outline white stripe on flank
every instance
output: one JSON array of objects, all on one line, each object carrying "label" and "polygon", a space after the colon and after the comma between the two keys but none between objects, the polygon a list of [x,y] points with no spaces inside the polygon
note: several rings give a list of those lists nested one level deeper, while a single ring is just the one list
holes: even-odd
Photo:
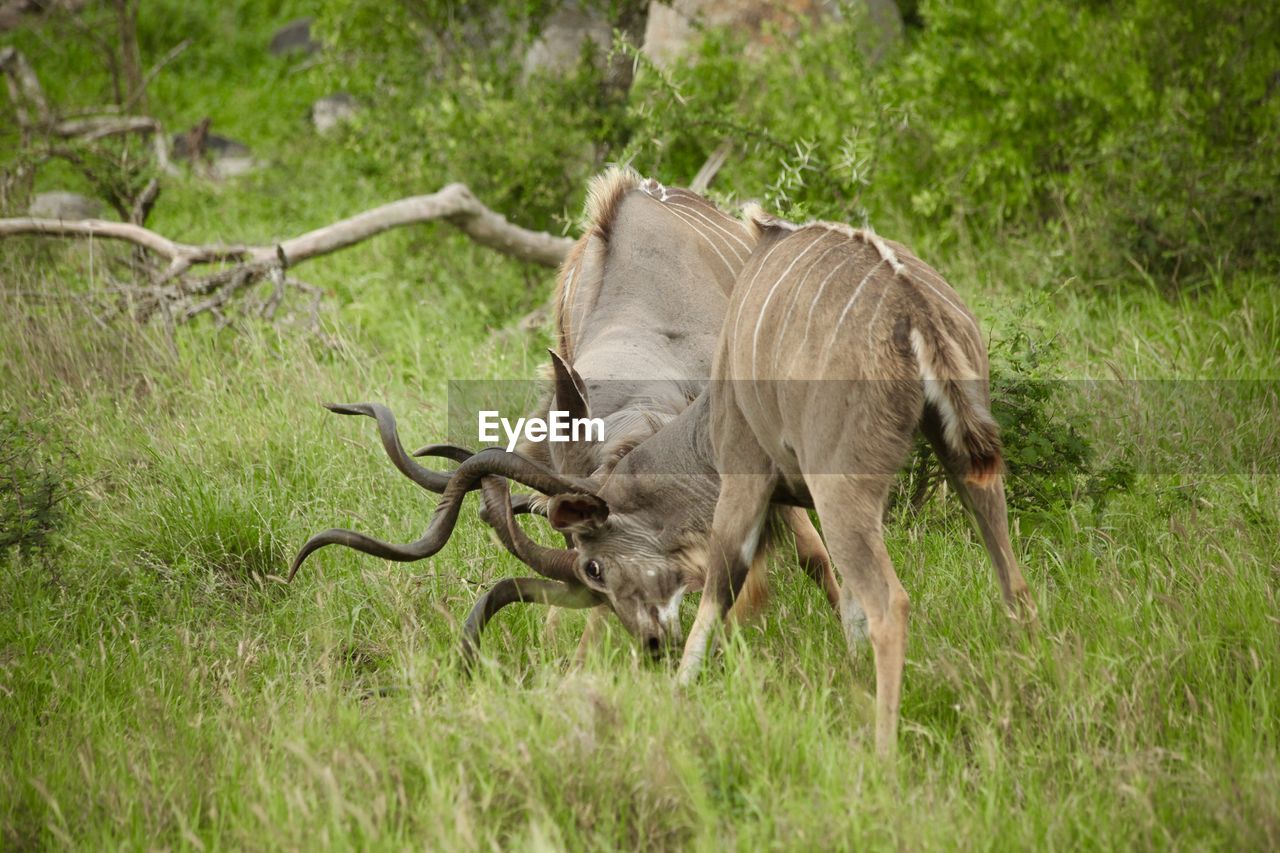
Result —
[{"label": "white stripe on flank", "polygon": [[[767,313],[769,305],[776,291],[783,281],[787,279],[795,265],[827,236],[827,232],[821,232],[795,256],[791,262],[776,279],[758,310],[758,315],[753,335],[753,340],[751,364],[751,374],[753,379],[758,379],[757,362],[758,340],[763,321]],[[758,404],[759,402],[759,385],[755,384]]]},{"label": "white stripe on flank", "polygon": [[734,320],[734,331],[731,339],[736,351],[736,344],[740,339],[739,334],[742,311],[747,297],[751,291],[761,271],[767,265],[768,259],[784,240],[778,240],[768,250],[755,270],[751,279],[740,294],[735,286],[733,294],[738,303],[738,310]]},{"label": "white stripe on flank", "polygon": [[836,322],[826,348],[829,353],[836,340],[838,334],[843,323],[865,285],[882,263],[889,259],[884,258],[873,265],[855,289]]},{"label": "white stripe on flank", "polygon": [[784,314],[782,326],[776,337],[776,344],[772,368],[776,377],[779,360],[782,348],[792,315],[807,282],[810,276],[832,252],[845,247],[854,242],[853,238],[848,238],[843,242],[830,246],[809,266],[801,280],[793,291]]},{"label": "white stripe on flank", "polygon": [[690,209],[682,205],[666,202],[662,207],[688,223],[689,227],[699,231],[707,240],[716,244],[732,254],[737,261],[738,269],[744,264],[745,257],[721,235],[715,231],[703,225],[699,219],[691,214],[693,213]]},{"label": "white stripe on flank", "polygon": [[813,318],[814,310],[820,299],[827,285],[833,278],[838,271],[854,257],[848,256],[843,259],[830,271],[821,284],[812,302],[808,312],[804,334],[800,343],[796,349],[797,353],[801,352],[809,334]]},{"label": "white stripe on flank", "polygon": [[978,334],[978,341],[982,340],[981,331],[975,319],[965,309],[950,298],[945,291],[934,286],[926,279],[920,277],[919,273],[926,273],[945,288],[951,289],[950,285],[937,273],[922,262],[908,268],[908,274],[912,280],[923,285],[931,290],[958,314]]},{"label": "white stripe on flank", "polygon": [[877,304],[867,325],[868,328],[874,328],[875,322],[887,295],[890,289],[887,286],[882,292],[881,297]]}]

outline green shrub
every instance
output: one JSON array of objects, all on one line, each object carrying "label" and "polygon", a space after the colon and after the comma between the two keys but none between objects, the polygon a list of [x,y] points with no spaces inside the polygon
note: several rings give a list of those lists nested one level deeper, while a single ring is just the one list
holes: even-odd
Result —
[{"label": "green shrub", "polygon": [[787,55],[747,59],[741,45],[724,33],[711,33],[697,57],[667,73],[647,68],[630,95],[636,128],[626,152],[638,166],[674,182],[689,179],[720,140],[732,139],[738,146],[717,187],[726,193],[759,198],[786,216],[901,223],[906,232],[929,232],[942,243],[992,245],[1012,234],[1058,227],[1073,250],[1076,269],[1093,277],[1132,276],[1134,265],[1175,282],[1216,267],[1274,264],[1280,226],[1280,20],[1255,3],[1153,0],[1127,5],[980,0],[964,4],[922,2],[906,48],[876,67],[867,68],[858,49],[858,15],[789,40]]},{"label": "green shrub", "polygon": [[1078,247],[1086,271],[1111,275],[1134,264],[1174,279],[1221,264],[1244,265],[1273,261],[1280,227],[1280,106],[1275,98],[1280,57],[1280,24],[1270,11],[1256,3],[1154,0],[1131,4],[1024,3],[1019,0],[986,0],[968,4],[922,3],[923,31],[898,67],[885,70],[890,86],[908,105],[912,127],[882,172],[882,187],[909,197],[915,214],[938,226],[991,232],[1065,218],[1083,240]]},{"label": "green shrub", "polygon": [[[1045,324],[1036,317],[1049,314],[1048,306],[1033,300],[996,325],[989,348],[992,413],[1000,426],[1009,506],[1020,515],[1053,513],[1085,501],[1099,513],[1111,498],[1132,488],[1135,472],[1124,459],[1102,460],[1094,444],[1097,431],[1091,427],[1089,384],[1062,378],[1064,353],[1058,341],[1045,332]],[[918,510],[943,479],[942,468],[923,437],[917,439],[914,462],[900,475],[890,506],[908,504]]]}]

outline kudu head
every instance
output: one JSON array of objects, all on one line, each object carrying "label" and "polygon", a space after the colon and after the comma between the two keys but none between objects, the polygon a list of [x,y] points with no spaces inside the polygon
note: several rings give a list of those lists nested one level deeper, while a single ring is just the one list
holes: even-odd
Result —
[{"label": "kudu head", "polygon": [[[531,459],[489,450],[494,466],[502,462],[504,475],[547,494],[546,513],[552,526],[572,541],[574,548],[561,551],[555,560],[569,576],[560,578],[584,588],[609,605],[624,626],[654,657],[680,644],[682,636],[678,610],[685,592],[700,587],[703,557],[717,491],[714,469],[703,462],[705,449],[697,446],[705,432],[705,397],[701,397],[660,430],[602,466],[590,480],[547,477]],[[591,412],[584,383],[573,369],[553,352],[556,407],[581,417]],[[426,448],[421,455],[445,455],[445,448]]]}]

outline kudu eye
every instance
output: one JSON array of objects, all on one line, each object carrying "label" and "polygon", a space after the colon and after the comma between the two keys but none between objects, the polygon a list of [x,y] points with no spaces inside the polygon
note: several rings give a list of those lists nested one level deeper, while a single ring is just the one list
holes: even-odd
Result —
[{"label": "kudu eye", "polygon": [[587,561],[584,567],[584,572],[588,579],[596,582],[600,582],[602,578],[602,568],[598,560],[593,559]]}]

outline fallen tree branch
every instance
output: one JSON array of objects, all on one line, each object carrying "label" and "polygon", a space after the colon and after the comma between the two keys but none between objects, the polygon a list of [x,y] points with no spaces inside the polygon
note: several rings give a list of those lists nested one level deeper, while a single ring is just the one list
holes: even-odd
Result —
[{"label": "fallen tree branch", "polygon": [[135,244],[173,263],[185,262],[184,270],[194,264],[244,258],[248,253],[247,247],[214,245],[197,246],[174,242],[151,230],[138,225],[97,219],[79,220],[28,218],[0,219],[0,238],[12,236],[29,235],[64,237],[84,237],[119,240]]},{"label": "fallen tree branch", "polygon": [[[142,320],[160,309],[182,322],[207,311],[220,310],[233,296],[276,272],[364,241],[389,229],[435,221],[447,221],[479,244],[526,262],[557,267],[574,243],[571,239],[520,227],[483,205],[465,185],[456,182],[432,194],[402,199],[272,245],[182,244],[140,225],[102,220],[65,220],[26,218],[0,219],[0,238],[19,236],[63,237],[118,240],[138,246],[169,264],[151,284],[130,289],[128,303]],[[231,261],[233,265],[199,279],[186,278],[193,266]],[[314,289],[289,280],[290,286],[310,293]]]},{"label": "fallen tree branch", "polygon": [[508,222],[506,218],[484,206],[464,184],[454,183],[433,194],[401,199],[273,245],[256,246],[215,244],[199,245],[179,243],[141,226],[102,220],[63,220],[28,218],[0,219],[0,238],[23,235],[112,239],[134,243],[170,262],[170,275],[184,272],[194,265],[229,260],[264,261],[276,258],[280,252],[287,267],[343,249],[394,228],[440,220],[448,221],[476,242],[518,259],[551,267],[558,266],[574,242],[569,238],[533,231]]},{"label": "fallen tree branch", "polygon": [[[506,218],[484,206],[464,184],[453,183],[433,194],[413,197],[390,203],[334,224],[307,233],[279,244],[289,265],[338,250],[393,228],[437,220],[445,220],[461,230],[477,243],[523,261],[550,267],[558,266],[574,243],[570,238],[529,230],[511,223]],[[256,254],[264,249],[252,249]]]}]

